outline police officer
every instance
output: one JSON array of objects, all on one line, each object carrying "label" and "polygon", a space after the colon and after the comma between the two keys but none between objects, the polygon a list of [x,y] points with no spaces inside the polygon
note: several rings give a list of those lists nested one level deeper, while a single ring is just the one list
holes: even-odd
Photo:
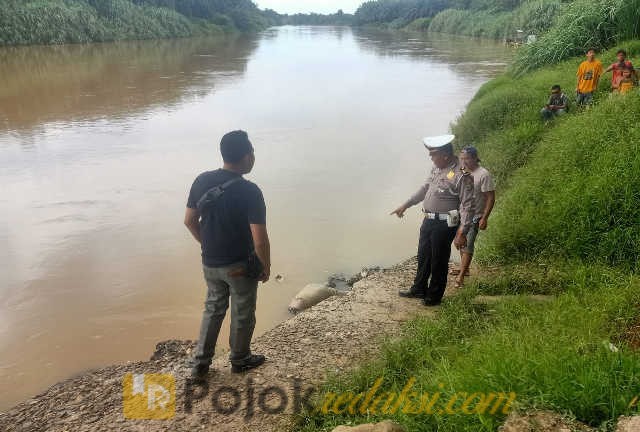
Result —
[{"label": "police officer", "polygon": [[421,298],[426,306],[434,306],[439,305],[446,289],[448,268],[452,240],[457,249],[466,246],[466,234],[472,226],[475,212],[473,194],[474,183],[471,175],[463,170],[458,158],[454,154],[452,142],[455,137],[451,135],[437,136],[422,139],[434,165],[426,182],[411,198],[391,213],[401,218],[409,207],[423,202],[424,219],[420,231],[418,250],[418,269],[413,285],[408,291],[399,291],[400,297]]}]

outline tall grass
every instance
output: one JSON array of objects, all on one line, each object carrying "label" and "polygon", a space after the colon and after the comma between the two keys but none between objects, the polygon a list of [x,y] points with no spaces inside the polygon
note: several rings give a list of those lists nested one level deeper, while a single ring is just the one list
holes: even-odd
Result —
[{"label": "tall grass", "polygon": [[521,6],[513,11],[512,26],[516,29],[521,29],[528,34],[540,34],[548,30],[554,23],[558,14],[561,10],[562,4],[561,0],[532,0],[523,3]]},{"label": "tall grass", "polygon": [[[480,150],[483,161],[495,175],[501,192],[498,206],[492,220],[493,228],[489,230],[480,243],[478,259],[503,263],[526,262],[542,257],[570,257],[622,266],[637,270],[639,266],[637,250],[640,243],[640,183],[633,180],[640,170],[640,158],[637,154],[640,131],[636,126],[635,114],[640,108],[640,95],[636,92],[626,97],[608,94],[610,79],[606,77],[602,79],[596,107],[583,113],[577,113],[574,105],[569,116],[547,125],[540,121],[539,110],[545,102],[551,85],[560,84],[571,98],[575,85],[575,72],[581,58],[572,60],[519,77],[505,75],[485,85],[478,93],[464,114],[452,128],[461,144],[474,143]],[[640,55],[640,42],[631,42],[619,46],[626,49],[634,60]],[[614,61],[616,48],[603,54],[602,61],[606,64]]]},{"label": "tall grass", "polygon": [[82,43],[96,41],[106,41],[124,39],[141,39],[190,36],[192,32],[192,25],[186,18],[168,9],[145,6],[137,6],[125,0],[113,0],[101,2],[98,10],[83,0],[42,0],[40,1],[10,2],[0,9],[0,45]]},{"label": "tall grass", "polygon": [[553,64],[573,56],[581,54],[587,49],[591,47],[599,49],[611,47],[617,42],[640,37],[640,0],[578,0],[568,4],[558,16],[556,23],[548,32],[535,43],[524,47],[519,53],[514,64],[515,73],[521,75],[539,67]]},{"label": "tall grass", "polygon": [[[637,92],[626,97],[608,94],[610,79],[603,77],[597,107],[584,113],[573,113],[567,118],[556,121],[554,125],[546,125],[539,120],[538,113],[552,84],[560,84],[570,96],[575,84],[575,70],[580,62],[580,58],[517,78],[508,74],[484,86],[453,129],[463,143],[474,142],[480,149],[484,162],[495,173],[500,189],[504,191],[493,219],[493,227],[482,240],[478,258],[502,263],[524,262],[542,257],[571,257],[617,265],[637,270],[639,266],[637,250],[640,239],[640,184],[632,180],[640,168],[640,158],[637,154],[637,143],[640,139],[640,129],[636,128],[635,113],[640,107],[640,96]],[[640,53],[640,41],[620,45],[635,59]],[[614,62],[616,48],[602,55],[603,63]]]},{"label": "tall grass", "polygon": [[[579,265],[572,268],[574,280],[564,285],[566,292],[549,302],[536,302],[520,296],[487,306],[474,304],[471,300],[478,292],[472,287],[444,305],[437,320],[424,319],[410,322],[400,340],[388,343],[379,358],[364,365],[355,372],[329,381],[323,390],[336,393],[367,391],[378,377],[385,377],[380,392],[391,391],[400,392],[410,377],[417,377],[415,392],[432,394],[441,388],[441,400],[446,400],[456,392],[516,392],[515,409],[549,409],[564,413],[595,426],[612,424],[619,415],[630,413],[628,406],[640,385],[640,364],[635,353],[618,342],[625,326],[632,323],[637,312],[640,281],[604,268],[591,268]],[[395,414],[364,416],[309,413],[301,418],[299,430],[306,432],[328,430],[340,423],[377,421],[391,417],[411,431],[495,431],[505,418],[503,414],[448,414],[442,413],[414,415],[397,412]],[[619,351],[611,350],[610,342],[616,344]]]},{"label": "tall grass", "polygon": [[213,13],[209,11],[205,18],[194,16],[188,18],[171,8],[151,4],[147,1],[113,0],[0,0],[0,45],[80,43],[117,40],[186,37],[198,34],[209,34],[235,30],[250,31],[263,28],[267,25],[266,20],[251,2],[242,2],[243,7],[230,8],[227,15]]},{"label": "tall grass", "polygon": [[504,262],[529,260],[540,256],[575,257],[590,261],[600,261],[637,270],[640,266],[638,247],[640,243],[640,185],[637,180],[640,169],[640,128],[636,127],[636,117],[640,107],[640,94],[616,96],[601,101],[599,107],[561,124],[545,135],[524,168],[515,175],[510,190],[505,194],[493,221],[495,228],[487,238],[485,254]]},{"label": "tall grass", "polygon": [[406,27],[407,30],[412,31],[426,32],[429,28],[431,22],[431,18],[419,18],[409,23]]},{"label": "tall grass", "polygon": [[523,3],[518,7],[510,11],[459,9],[448,9],[441,12],[434,17],[428,31],[496,39],[504,39],[513,38],[518,30],[522,30],[527,34],[539,34],[547,30],[553,23],[562,3],[558,0],[531,0]]}]

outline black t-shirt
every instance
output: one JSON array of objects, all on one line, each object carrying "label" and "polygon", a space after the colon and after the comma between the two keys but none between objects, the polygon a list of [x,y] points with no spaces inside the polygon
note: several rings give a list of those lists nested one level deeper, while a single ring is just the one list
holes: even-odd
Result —
[{"label": "black t-shirt", "polygon": [[[243,179],[230,185],[211,208],[201,215],[201,224],[200,231],[202,243],[202,254],[203,264],[209,267],[218,267],[240,262],[246,260],[253,249],[253,242],[249,224],[266,224],[266,207],[262,193],[258,186],[247,180]],[[195,208],[198,201],[208,190],[240,175],[223,169],[201,173],[195,180],[191,188],[186,207]]]}]

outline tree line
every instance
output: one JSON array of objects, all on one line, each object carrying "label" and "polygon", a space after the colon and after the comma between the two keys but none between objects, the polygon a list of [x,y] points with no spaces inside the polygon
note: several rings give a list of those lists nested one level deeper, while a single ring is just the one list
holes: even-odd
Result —
[{"label": "tree line", "polygon": [[187,37],[202,34],[212,34],[237,31],[246,32],[256,31],[277,24],[275,17],[265,14],[250,0],[0,0],[0,45],[81,43],[130,39],[142,39]]},{"label": "tree line", "polygon": [[439,13],[447,9],[477,11],[489,11],[496,13],[513,10],[522,4],[526,0],[371,0],[363,3],[355,12],[354,21],[357,25],[378,24],[388,24],[392,27],[403,27],[418,19],[433,18]]}]

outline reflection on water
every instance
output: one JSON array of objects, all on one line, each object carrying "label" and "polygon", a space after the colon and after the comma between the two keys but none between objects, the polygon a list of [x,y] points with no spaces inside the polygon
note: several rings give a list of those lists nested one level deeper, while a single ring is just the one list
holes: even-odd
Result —
[{"label": "reflection on water", "polygon": [[159,105],[175,106],[188,99],[201,98],[214,91],[219,82],[231,79],[245,72],[247,59],[256,46],[257,39],[248,35],[228,38],[140,41],[97,44],[31,47],[0,47],[0,119],[5,130],[21,131],[46,122],[59,121],[66,122],[93,121],[99,118],[119,119]]},{"label": "reflection on water", "polygon": [[[415,252],[418,210],[399,221],[387,215],[423,181],[428,165],[419,137],[443,132],[483,82],[502,68],[510,53],[498,45],[453,38],[421,38],[401,34],[339,28],[281,27],[251,37],[135,42],[76,46],[0,48],[0,276],[0,388],[9,389],[0,396],[0,409],[6,408],[64,378],[89,368],[148,357],[159,339],[194,338],[197,334],[204,292],[197,247],[182,224],[187,192],[197,173],[220,166],[217,143],[222,133],[239,128],[247,129],[256,147],[257,164],[249,178],[262,186],[268,205],[268,223],[273,246],[273,274],[284,274],[284,281],[260,286],[257,335],[286,318],[289,299],[306,283],[323,280],[332,272],[352,273],[366,265],[389,265]],[[226,349],[224,333],[219,349]]]},{"label": "reflection on water", "polygon": [[362,49],[373,52],[379,56],[412,58],[418,61],[440,62],[445,64],[457,73],[470,74],[477,74],[482,77],[502,71],[506,66],[510,53],[508,48],[497,46],[495,42],[490,40],[471,40],[467,38],[453,35],[433,34],[427,36],[375,29],[359,29],[354,29],[356,41]]}]

